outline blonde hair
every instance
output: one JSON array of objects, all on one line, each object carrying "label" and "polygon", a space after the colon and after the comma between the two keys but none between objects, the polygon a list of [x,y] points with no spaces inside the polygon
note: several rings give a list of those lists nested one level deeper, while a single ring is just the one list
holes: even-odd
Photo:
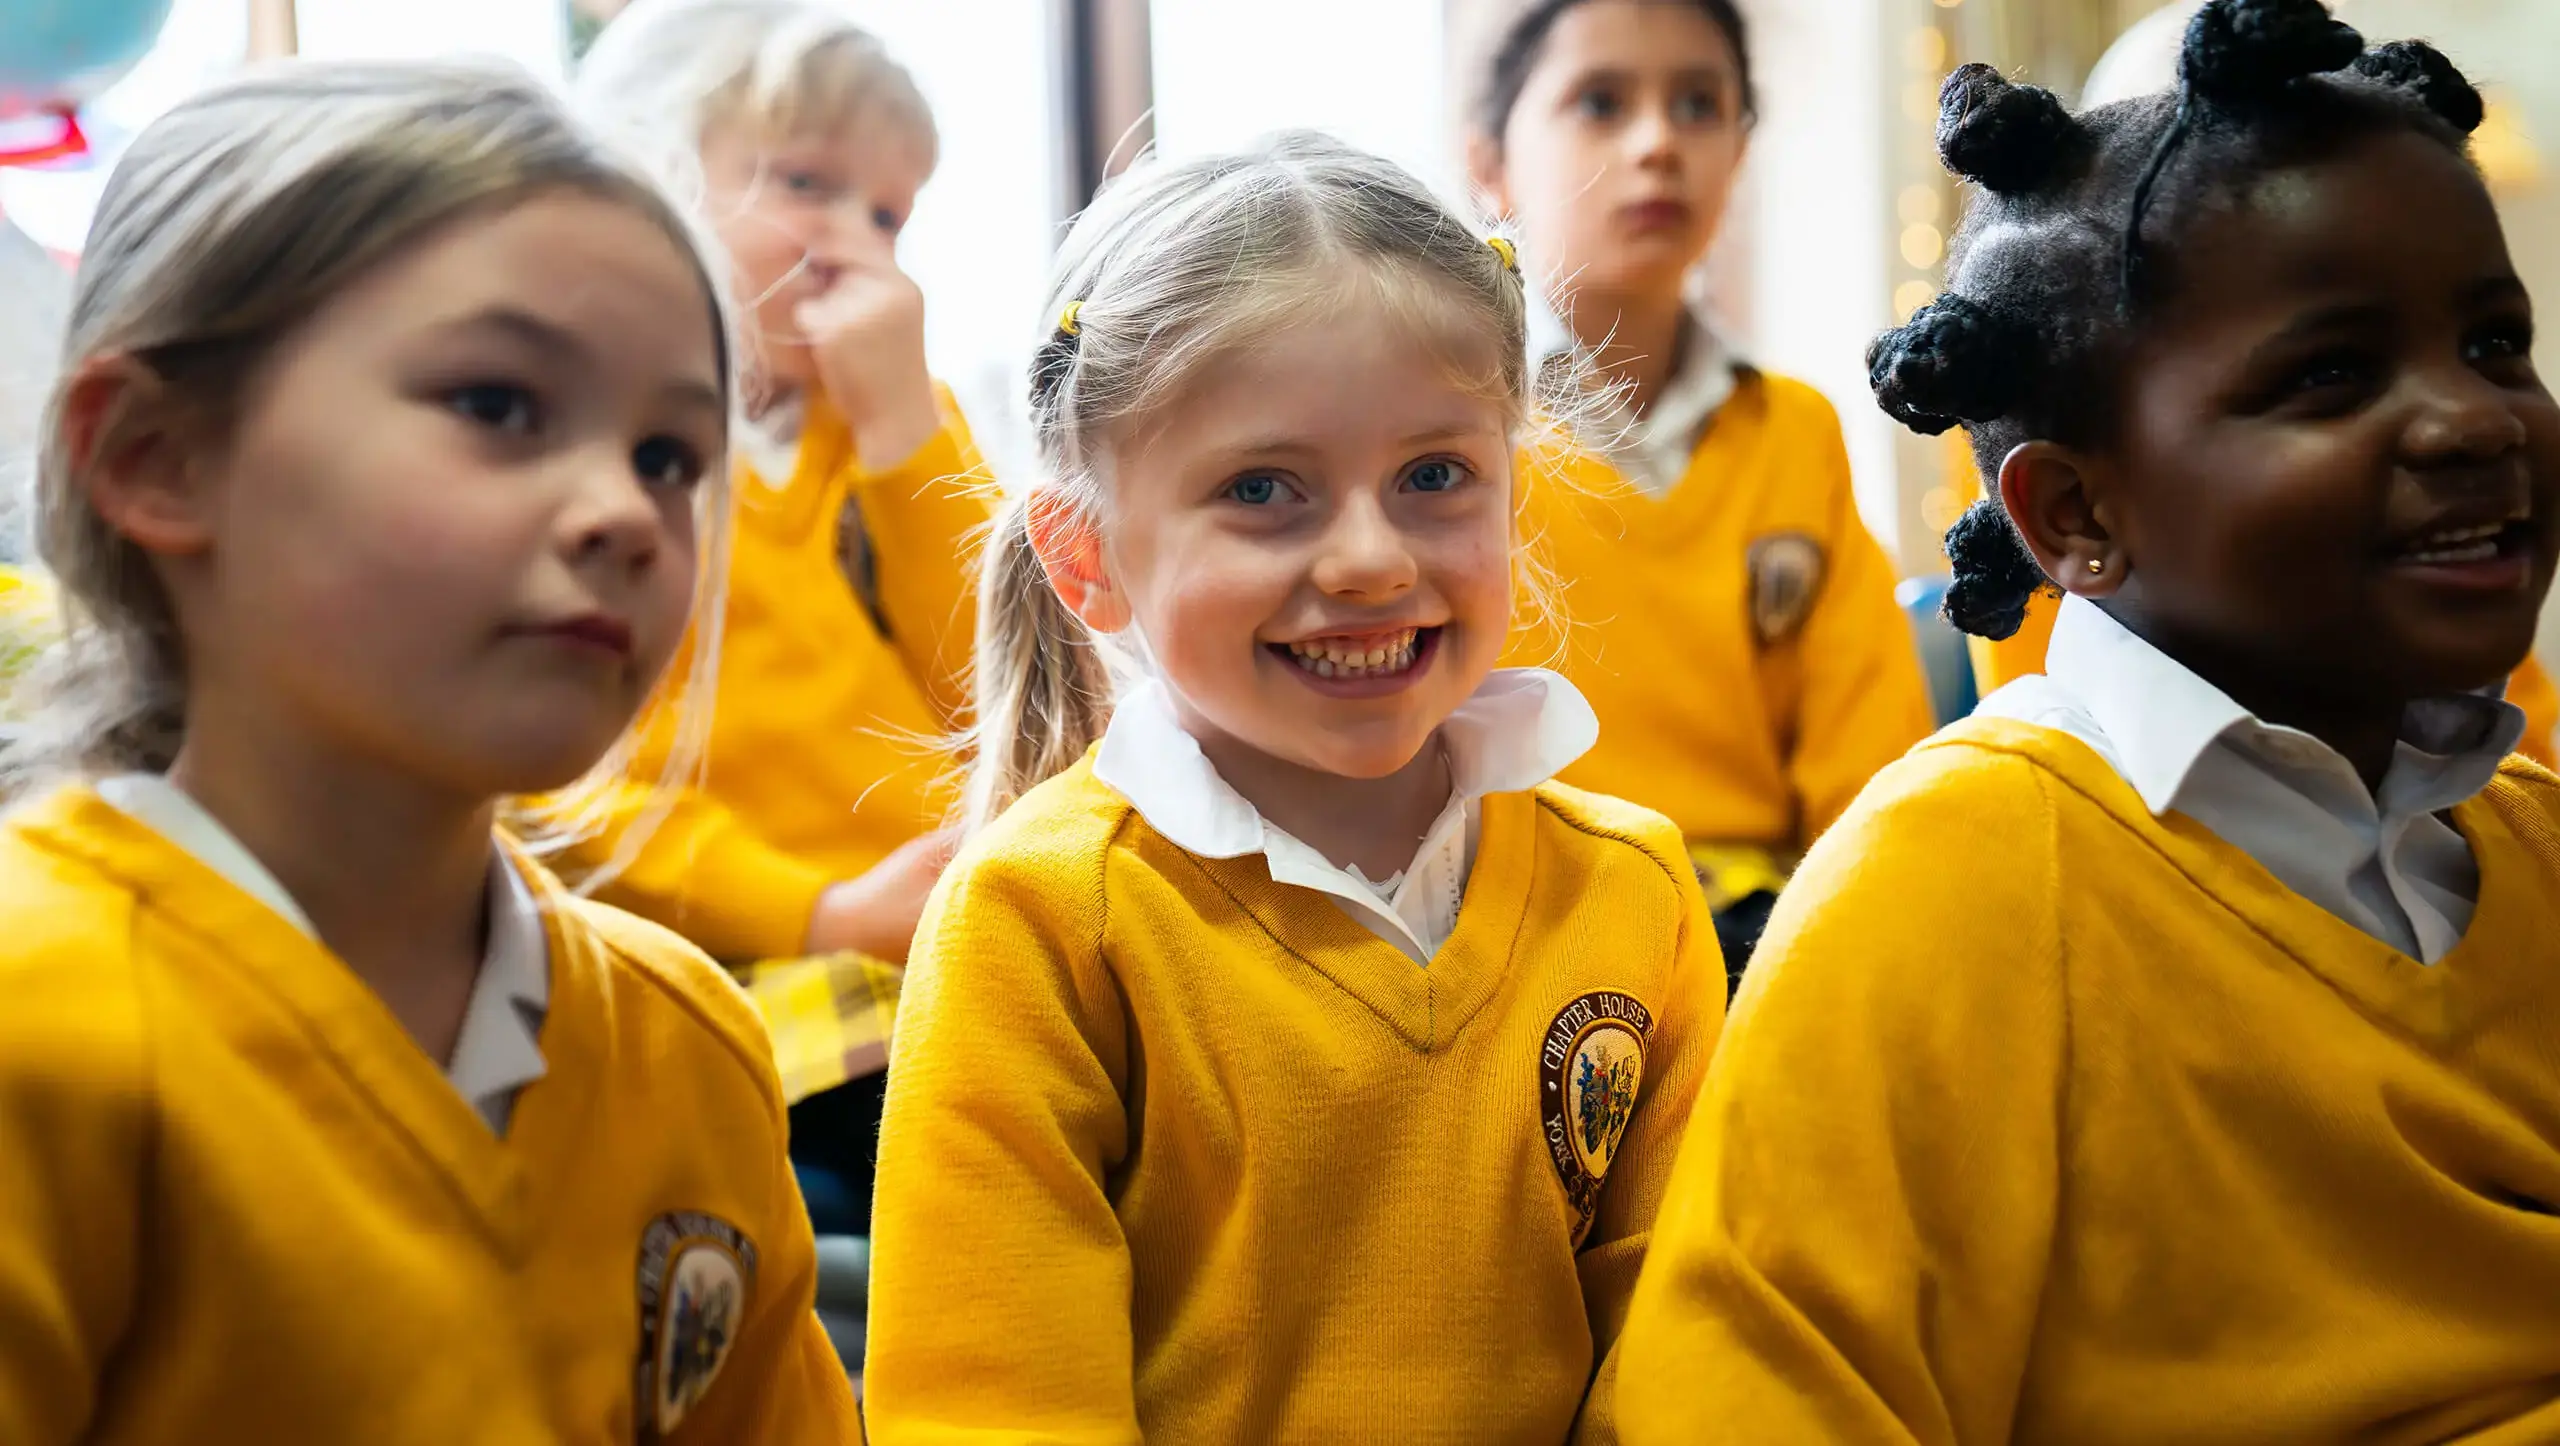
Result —
[{"label": "blonde hair", "polygon": [[827,0],[636,0],[604,29],[581,64],[574,83],[578,106],[593,121],[648,147],[671,175],[686,175],[708,129],[744,120],[770,135],[795,135],[885,120],[905,131],[928,174],[938,160],[939,136],[928,105],[909,72],[891,57],[882,43]]},{"label": "blonde hair", "polygon": [[[0,800],[63,777],[169,767],[186,733],[186,652],[176,616],[147,556],[91,508],[64,414],[72,378],[90,358],[125,354],[153,374],[160,397],[124,402],[102,422],[93,455],[135,426],[142,406],[220,425],[277,347],[352,281],[455,221],[565,189],[609,200],[653,223],[692,260],[717,340],[723,392],[734,396],[733,351],[720,287],[692,222],[637,167],[599,144],[536,79],[509,65],[286,63],[245,74],[180,104],[139,135],[108,181],[75,283],[58,381],[47,408],[34,504],[38,551],[57,584],[64,629],[30,679],[33,709],[0,757]],[[715,467],[697,499],[705,583],[696,614],[715,618],[729,514],[724,475]],[[707,690],[696,681],[676,704],[693,723],[669,773],[688,773],[707,720]],[[619,776],[633,747],[629,729],[581,788]],[[698,650],[716,649],[716,629],[700,629]]]},{"label": "blonde hair", "polygon": [[1246,152],[1136,169],[1104,190],[1066,236],[1050,287],[1047,316],[1056,325],[1032,363],[1031,420],[1041,466],[1030,488],[1010,489],[984,548],[976,656],[976,720],[962,810],[968,828],[980,827],[1027,790],[1071,765],[1098,739],[1110,719],[1113,662],[1052,589],[1030,535],[1034,491],[1099,527],[1106,519],[1103,467],[1111,441],[1172,400],[1204,364],[1273,331],[1337,309],[1351,292],[1446,343],[1440,353],[1463,386],[1505,404],[1517,432],[1552,415],[1527,356],[1527,303],[1513,259],[1403,168],[1321,134],[1293,131]]}]

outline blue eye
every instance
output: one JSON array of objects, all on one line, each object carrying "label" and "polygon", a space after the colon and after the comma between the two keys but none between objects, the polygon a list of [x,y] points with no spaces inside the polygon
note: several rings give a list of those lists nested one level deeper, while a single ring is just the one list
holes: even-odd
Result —
[{"label": "blue eye", "polygon": [[538,424],[536,401],[529,389],[510,384],[488,383],[458,387],[445,394],[445,403],[452,411],[478,426],[510,435],[528,435]]},{"label": "blue eye", "polygon": [[1455,489],[1463,483],[1468,474],[1462,465],[1446,459],[1431,459],[1416,464],[1406,473],[1405,482],[1414,491],[1426,493],[1444,493]]},{"label": "blue eye", "polygon": [[834,189],[830,183],[814,172],[798,169],[786,169],[780,173],[781,184],[789,192],[796,196],[822,198],[831,194]]},{"label": "blue eye", "polygon": [[703,459],[693,447],[677,438],[656,436],[644,440],[634,449],[631,460],[634,473],[645,485],[672,488],[690,488],[701,480],[705,470]]},{"label": "blue eye", "polygon": [[1238,502],[1257,507],[1284,500],[1288,485],[1273,474],[1247,474],[1230,481],[1223,495]]},{"label": "blue eye", "polygon": [[1575,96],[1575,107],[1588,119],[1603,121],[1615,118],[1622,109],[1622,100],[1614,91],[1600,87],[1592,87]]}]

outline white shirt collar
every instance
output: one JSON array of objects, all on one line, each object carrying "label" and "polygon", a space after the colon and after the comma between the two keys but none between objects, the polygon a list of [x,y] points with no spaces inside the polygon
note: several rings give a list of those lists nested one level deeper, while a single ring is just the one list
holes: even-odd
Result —
[{"label": "white shirt collar", "polygon": [[[497,850],[492,851],[487,948],[446,1073],[448,1079],[500,1136],[505,1134],[516,1095],[547,1072],[538,1037],[548,1007],[549,950],[539,906],[528,884]],[[316,928],[275,877],[197,801],[160,775],[133,773],[105,779],[96,786],[100,796],[123,813],[148,826],[308,936],[317,939]]]},{"label": "white shirt collar", "polygon": [[[1712,418],[1731,399],[1738,386],[1738,369],[1747,364],[1701,311],[1693,308],[1685,314],[1679,364],[1643,415],[1620,406],[1594,422],[1592,434],[1609,439],[1606,453],[1615,467],[1656,497],[1667,493],[1686,476],[1698,444]],[[1531,352],[1541,364],[1572,350],[1577,342],[1563,322],[1542,299],[1534,303],[1530,319]]]},{"label": "white shirt collar", "polygon": [[[2319,740],[2291,728],[2262,723],[2226,694],[2135,634],[2087,599],[2065,597],[2048,648],[2046,674],[2088,713],[2111,744],[2111,761],[2156,815],[2171,810],[2205,752],[2236,730],[2245,744],[2287,764],[2346,762]],[[2437,812],[2466,800],[2486,787],[2524,732],[2523,714],[2492,691],[2418,700],[2406,710],[2398,752],[2375,802],[2384,813]]]},{"label": "white shirt collar", "polygon": [[1338,866],[1273,824],[1219,775],[1180,722],[1171,693],[1158,678],[1143,679],[1118,702],[1095,760],[1095,775],[1126,798],[1156,831],[1189,853],[1221,859],[1263,854],[1275,880],[1331,894],[1357,918],[1425,964],[1450,932],[1472,855],[1479,800],[1490,794],[1522,791],[1546,782],[1597,742],[1598,722],[1585,698],[1560,675],[1543,669],[1497,670],[1440,728],[1454,783],[1451,800],[1401,877],[1380,883]]},{"label": "white shirt collar", "polygon": [[2177,810],[2242,851],[2294,892],[2413,958],[2433,964],[2459,943],[2476,905],[2479,874],[2468,843],[2441,815],[2485,788],[2525,730],[2522,712],[2487,692],[2418,700],[2407,708],[2394,758],[2378,790],[2368,790],[2353,765],[2319,740],[2299,730],[2263,723],[2221,691],[2083,599],[2069,596],[2060,607],[2043,674],[2024,678],[1986,699],[1977,712],[2049,726],[2082,740],[2132,786],[2155,817]]}]

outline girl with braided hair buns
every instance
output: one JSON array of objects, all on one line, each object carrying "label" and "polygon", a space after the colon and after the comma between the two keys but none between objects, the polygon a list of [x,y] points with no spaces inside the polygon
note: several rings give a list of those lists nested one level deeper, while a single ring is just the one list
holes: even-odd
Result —
[{"label": "girl with braided hair buns", "polygon": [[2531,368],[2532,311],[2465,143],[2481,101],[2449,61],[2421,44],[2371,49],[2312,0],[2213,0],[2188,31],[2177,91],[2082,113],[1972,66],[1945,87],[1941,155],[1978,186],[1942,301],[1875,344],[1871,369],[1882,406],[1923,433],[1964,425],[1998,491],[1953,533],[1952,618],[1976,634],[2011,631],[2036,587],[2064,589],[2049,665],[1884,772],[1813,851],[1778,909],[1709,1075],[1622,1341],[1620,1420],[1629,1442],[2260,1443],[2560,1440],[2560,884],[2560,779],[2509,754],[2521,721],[2495,690],[2526,653],[2560,545],[2560,408]]},{"label": "girl with braided hair buns", "polygon": [[[2180,38],[2196,7],[2194,0],[2166,6],[2127,30],[2094,68],[2083,92],[2083,103],[2093,107],[2143,94],[2174,82]],[[2047,587],[2032,600],[2024,623],[2014,635],[2002,639],[1974,638],[1971,651],[1979,694],[1984,697],[2020,677],[2042,671],[2060,594]],[[2548,767],[2560,767],[2560,689],[2537,657],[2529,655],[2507,682],[2506,698],[2524,710],[2528,724],[2517,750]],[[1970,446],[1950,448],[1966,455],[1962,468],[1971,473]],[[1967,489],[1977,498],[1981,494],[1968,474]]]}]

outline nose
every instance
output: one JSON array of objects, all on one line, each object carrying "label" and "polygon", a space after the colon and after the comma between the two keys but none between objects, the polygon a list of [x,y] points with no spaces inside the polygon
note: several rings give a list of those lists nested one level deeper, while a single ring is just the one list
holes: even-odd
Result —
[{"label": "nose", "polygon": [[1390,602],[1412,589],[1418,579],[1418,565],[1408,541],[1373,493],[1359,493],[1338,510],[1325,533],[1310,579],[1328,596],[1369,604]]},{"label": "nose", "polygon": [[2496,461],[2522,448],[2529,438],[2528,426],[2510,394],[2467,364],[2454,363],[2432,369],[2416,381],[2420,395],[2402,435],[2402,452],[2413,464],[2423,466],[2455,466]]},{"label": "nose", "polygon": [[658,562],[668,542],[663,500],[635,474],[627,449],[602,445],[582,450],[572,462],[568,497],[560,510],[556,530],[559,550],[574,568],[602,570],[623,577],[645,576]]},{"label": "nose", "polygon": [[1629,154],[1637,166],[1650,170],[1676,170],[1678,166],[1677,129],[1673,122],[1668,101],[1659,97],[1651,97],[1634,107],[1625,135]]}]

